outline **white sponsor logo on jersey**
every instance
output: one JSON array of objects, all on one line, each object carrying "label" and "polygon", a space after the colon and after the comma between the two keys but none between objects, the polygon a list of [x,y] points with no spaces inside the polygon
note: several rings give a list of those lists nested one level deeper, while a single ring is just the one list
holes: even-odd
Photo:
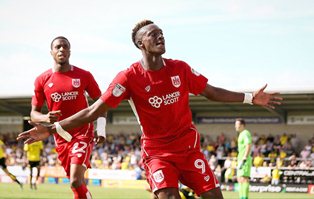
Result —
[{"label": "white sponsor logo on jersey", "polygon": [[173,86],[177,88],[181,85],[180,77],[178,75],[176,76],[172,76],[171,78]]},{"label": "white sponsor logo on jersey", "polygon": [[77,88],[80,87],[81,83],[80,85],[80,79],[72,79],[72,83],[73,87]]},{"label": "white sponsor logo on jersey", "polygon": [[125,86],[124,88],[121,84],[116,84],[112,92],[113,96],[117,97],[121,96],[121,94],[125,92],[126,88],[125,90]]},{"label": "white sponsor logo on jersey", "polygon": [[149,100],[148,100],[151,105],[155,108],[159,108],[162,102],[162,99],[160,97],[156,96],[149,98]]},{"label": "white sponsor logo on jersey", "polygon": [[56,92],[51,94],[51,99],[55,102],[59,102],[62,98],[62,101],[73,100],[75,100],[76,99],[78,95],[78,91],[72,91],[70,92],[64,92],[60,94]]},{"label": "white sponsor logo on jersey", "polygon": [[195,70],[192,68],[191,67],[191,71],[194,75],[199,76],[201,74],[199,73]]},{"label": "white sponsor logo on jersey", "polygon": [[162,97],[156,96],[150,97],[148,100],[149,103],[155,108],[160,108],[161,104],[163,103],[164,105],[168,105],[173,104],[177,102],[178,102],[180,94],[180,93],[181,92],[177,91],[175,92],[161,96]]},{"label": "white sponsor logo on jersey", "polygon": [[164,175],[162,171],[163,170],[159,170],[153,173],[153,175],[154,181],[158,183],[162,182],[164,179]]},{"label": "white sponsor logo on jersey", "polygon": [[55,102],[59,102],[61,98],[61,95],[59,93],[55,92],[56,93],[52,93],[51,96],[52,100]]},{"label": "white sponsor logo on jersey", "polygon": [[49,85],[47,86],[51,88],[53,85],[52,81],[51,83],[47,84]]}]

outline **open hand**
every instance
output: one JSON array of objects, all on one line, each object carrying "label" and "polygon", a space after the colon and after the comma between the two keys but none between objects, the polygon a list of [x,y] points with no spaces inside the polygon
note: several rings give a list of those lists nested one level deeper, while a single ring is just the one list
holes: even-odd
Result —
[{"label": "open hand", "polygon": [[253,94],[253,104],[258,105],[264,106],[269,108],[274,109],[275,107],[275,105],[280,105],[283,99],[282,97],[278,97],[279,93],[277,92],[268,93],[264,92],[264,91],[267,86],[267,83],[266,85],[257,91],[256,90]]},{"label": "open hand", "polygon": [[31,129],[23,132],[18,135],[17,140],[23,140],[25,139],[24,143],[27,144],[31,144],[31,143],[46,139],[47,138],[50,136],[49,130],[48,130],[50,125],[45,123],[36,123],[29,121],[30,124],[34,126],[35,127]]}]

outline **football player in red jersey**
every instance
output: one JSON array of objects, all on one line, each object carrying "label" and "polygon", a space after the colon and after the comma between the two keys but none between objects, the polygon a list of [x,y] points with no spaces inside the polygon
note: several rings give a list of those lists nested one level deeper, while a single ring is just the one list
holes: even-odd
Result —
[{"label": "football player in red jersey", "polygon": [[[53,67],[47,70],[38,76],[35,81],[35,86],[34,93],[32,100],[31,121],[36,122],[53,124],[58,125],[58,121],[64,119],[89,106],[86,93],[93,99],[96,100],[102,95],[98,85],[93,76],[89,71],[84,70],[69,63],[70,51],[70,43],[67,38],[60,36],[54,39],[51,43],[51,52],[54,62]],[[72,129],[64,134],[54,134],[58,157],[70,180],[71,188],[74,194],[75,198],[92,198],[85,184],[84,178],[84,174],[87,168],[90,168],[90,157],[94,142],[94,129],[93,122],[89,122]],[[95,138],[97,142],[105,142],[105,118],[101,114],[97,121],[97,132],[99,136]],[[46,101],[49,112],[45,114],[42,111],[42,107]]]},{"label": "football player in red jersey", "polygon": [[189,93],[196,95],[202,95],[211,100],[225,102],[242,102],[274,108],[275,105],[279,105],[282,98],[278,97],[276,93],[264,93],[265,86],[253,93],[243,93],[230,91],[210,85],[205,77],[193,69],[184,61],[163,58],[162,56],[165,52],[165,41],[162,30],[150,20],[143,20],[134,27],[132,34],[132,40],[136,47],[141,50],[143,58],[133,64],[125,70],[117,74],[104,94],[93,105],[66,119],[60,121],[60,126],[52,125],[46,126],[36,123],[31,123],[36,127],[20,134],[17,139],[26,139],[26,143],[43,139],[51,134],[63,132],[95,120],[99,115],[107,112],[109,108],[116,108],[122,100],[128,99],[141,127],[142,131],[141,141],[142,157],[148,183],[156,196],[161,199],[172,198],[180,198],[178,186],[179,181],[194,190],[195,193],[203,198],[212,198],[219,199],[223,198],[218,181],[211,170],[204,156],[200,150],[200,136],[192,121],[192,116],[189,104]]}]

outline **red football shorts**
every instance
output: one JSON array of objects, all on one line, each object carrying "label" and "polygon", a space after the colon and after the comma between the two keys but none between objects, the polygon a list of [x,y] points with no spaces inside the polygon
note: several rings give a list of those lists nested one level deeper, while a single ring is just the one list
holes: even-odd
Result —
[{"label": "red football shorts", "polygon": [[70,176],[70,165],[72,164],[76,164],[85,166],[87,168],[91,168],[90,159],[91,154],[94,144],[93,139],[89,137],[85,137],[87,138],[73,138],[70,142],[59,145],[55,148],[58,154],[58,158],[60,161],[68,177]]},{"label": "red football shorts", "polygon": [[155,157],[147,157],[144,161],[144,166],[146,173],[147,180],[150,185],[151,190],[154,192],[160,189],[173,187],[174,188],[178,188],[179,181],[183,184],[191,188],[198,195],[205,192],[220,186],[218,181],[208,164],[203,153],[198,150],[200,149],[195,149],[176,154],[165,154],[161,156]]}]

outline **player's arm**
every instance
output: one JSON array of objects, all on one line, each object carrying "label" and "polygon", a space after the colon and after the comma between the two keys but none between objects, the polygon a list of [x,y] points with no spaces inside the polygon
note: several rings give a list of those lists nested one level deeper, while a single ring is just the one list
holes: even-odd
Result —
[{"label": "player's arm", "polygon": [[[96,121],[96,135],[94,139],[94,141],[96,144],[100,143],[104,143],[106,140],[106,129],[107,119],[106,121],[107,116],[107,112],[100,114]],[[92,99],[95,101],[96,101],[100,98],[98,97]],[[100,89],[99,92],[100,93],[101,93]]]},{"label": "player's arm", "polygon": [[274,109],[275,104],[276,105],[280,105],[283,98],[276,96],[280,93],[275,92],[269,93],[264,92],[264,91],[267,86],[267,83],[265,86],[258,90],[253,92],[254,93],[244,93],[231,91],[221,88],[215,87],[211,85],[207,84],[204,90],[201,94],[210,100],[224,102],[241,102],[251,104],[259,105]]},{"label": "player's arm", "polygon": [[240,170],[246,162],[248,157],[251,152],[251,148],[252,144],[250,142],[248,145],[247,143],[245,150],[244,155],[242,160],[239,160],[238,168],[239,166]]},{"label": "player's arm", "polygon": [[207,84],[204,90],[201,94],[202,95],[208,99],[211,100],[215,101],[228,102],[240,102],[244,100],[244,93],[230,91],[222,88],[212,86],[212,85]]},{"label": "player's arm", "polygon": [[50,111],[46,114],[43,114],[41,111],[42,108],[37,106],[32,105],[31,113],[30,114],[32,123],[33,122],[44,122],[53,124],[55,122],[59,120],[57,119],[61,116],[61,112],[60,110],[54,111]]},{"label": "player's arm", "polygon": [[95,103],[90,106],[63,120],[49,125],[45,124],[30,122],[30,123],[35,127],[18,135],[17,140],[26,139],[25,143],[32,143],[41,140],[45,139],[50,136],[49,135],[57,132],[60,135],[64,133],[68,133],[66,131],[82,125],[93,121],[95,120],[101,115],[107,112],[109,108],[110,107],[106,104],[100,99],[98,99]]},{"label": "player's arm", "polygon": [[243,159],[247,159],[251,152],[251,150],[252,144],[250,143],[246,145],[245,152],[243,158]]}]

